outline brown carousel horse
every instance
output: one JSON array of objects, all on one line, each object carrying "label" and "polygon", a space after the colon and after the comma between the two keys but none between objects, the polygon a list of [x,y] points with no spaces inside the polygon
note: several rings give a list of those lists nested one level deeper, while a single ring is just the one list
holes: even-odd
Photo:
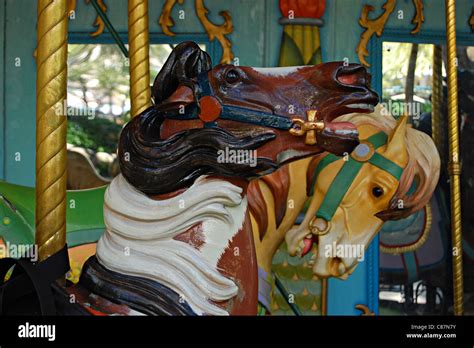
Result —
[{"label": "brown carousel horse", "polygon": [[[351,112],[370,112],[377,103],[378,97],[368,86],[370,78],[365,68],[355,64],[330,63],[313,66],[273,69],[221,65],[211,68],[210,57],[193,42],[185,42],[174,49],[154,82],[153,91],[154,105],[130,121],[122,131],[119,144],[120,174],[112,181],[105,194],[104,215],[106,230],[97,245],[97,254],[86,261],[78,285],[63,287],[55,286],[58,311],[65,314],[229,315],[256,314],[258,286],[257,265],[246,194],[249,180],[263,176],[292,161],[326,151],[339,155],[353,149],[358,143],[357,130],[353,124],[345,122],[332,122],[336,117]],[[255,163],[236,161],[234,154],[256,154]],[[76,304],[70,304],[71,295],[76,299]]]},{"label": "brown carousel horse", "polygon": [[[259,303],[270,313],[270,298],[274,280],[271,272],[272,258],[285,238],[290,255],[305,256],[309,251],[313,253],[310,263],[314,275],[319,278],[336,277],[344,280],[354,271],[365,250],[381,227],[384,221],[405,217],[424,207],[431,197],[438,181],[440,166],[440,159],[434,143],[429,136],[406,125],[406,117],[402,117],[397,123],[391,115],[377,107],[376,111],[370,115],[352,114],[339,117],[335,121],[350,122],[357,126],[360,136],[360,143],[350,155],[340,157],[325,153],[291,163],[272,174],[250,183],[248,196],[259,270]],[[307,207],[302,223],[296,226],[295,221],[306,203]],[[413,192],[407,193],[414,183],[417,187]]]}]

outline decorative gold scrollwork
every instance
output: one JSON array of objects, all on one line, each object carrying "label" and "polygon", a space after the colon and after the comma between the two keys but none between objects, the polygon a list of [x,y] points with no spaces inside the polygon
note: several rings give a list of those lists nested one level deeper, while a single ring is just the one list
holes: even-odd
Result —
[{"label": "decorative gold scrollwork", "polygon": [[375,313],[371,311],[370,310],[367,305],[362,304],[358,304],[354,307],[357,309],[361,311],[361,316],[375,316]]},{"label": "decorative gold scrollwork", "polygon": [[222,56],[220,62],[223,63],[230,64],[234,57],[232,50],[232,45],[229,39],[228,40],[225,36],[233,32],[233,28],[232,19],[229,11],[220,11],[218,14],[224,18],[224,23],[221,25],[216,25],[209,21],[207,17],[208,9],[204,5],[203,0],[195,0],[196,13],[201,23],[205,29],[208,35],[210,41],[217,39],[221,45],[223,50]]},{"label": "decorative gold scrollwork", "polygon": [[[196,14],[205,30],[208,36],[210,41],[217,39],[221,46],[223,51],[220,62],[230,64],[234,57],[232,50],[232,42],[225,36],[233,32],[233,25],[231,16],[229,11],[220,11],[219,14],[224,18],[224,23],[220,25],[213,24],[207,17],[209,11],[205,6],[203,0],[195,0],[195,8]],[[161,14],[159,18],[159,23],[165,35],[170,36],[175,36],[175,33],[169,29],[175,25],[171,15],[173,8],[177,2],[182,5],[185,0],[166,0],[163,6]]]},{"label": "decorative gold scrollwork", "polygon": [[415,7],[415,14],[411,22],[416,25],[414,29],[411,32],[411,34],[417,34],[421,29],[422,24],[425,20],[423,10],[424,6],[423,4],[423,0],[413,0],[413,3]]},{"label": "decorative gold scrollwork", "polygon": [[374,20],[370,20],[368,17],[369,13],[374,10],[374,7],[370,5],[364,5],[359,22],[362,27],[367,29],[361,34],[361,38],[358,45],[356,49],[360,62],[365,66],[370,67],[370,65],[365,59],[369,54],[367,49],[367,45],[374,32],[379,38],[382,34],[385,25],[390,15],[393,11],[396,4],[396,0],[387,0],[383,6],[384,13]]},{"label": "decorative gold scrollwork", "polygon": [[[102,34],[105,28],[105,25],[101,17],[98,15],[93,25],[97,27],[95,31],[90,34],[93,38]],[[71,19],[72,13],[76,11],[77,4],[77,0],[67,0],[67,12],[69,19],[70,17]],[[102,11],[106,12],[107,10],[107,6],[105,5],[104,0],[97,0],[97,2]],[[91,0],[86,0],[86,3],[89,4]]]},{"label": "decorative gold scrollwork", "polygon": [[[105,28],[105,25],[102,19],[98,14],[93,25],[97,27],[97,29],[89,35],[93,36],[91,37],[96,37],[102,34]],[[97,3],[104,13],[105,12],[107,11],[107,7],[104,2],[104,0],[98,0]],[[87,0],[87,3],[90,3],[90,0]]]},{"label": "decorative gold scrollwork", "polygon": [[158,22],[162,29],[164,34],[168,36],[175,36],[175,33],[170,30],[170,28],[174,26],[174,22],[171,15],[172,10],[176,3],[177,1],[181,6],[184,2],[184,0],[166,0],[163,6],[161,16],[160,14],[159,20]]}]

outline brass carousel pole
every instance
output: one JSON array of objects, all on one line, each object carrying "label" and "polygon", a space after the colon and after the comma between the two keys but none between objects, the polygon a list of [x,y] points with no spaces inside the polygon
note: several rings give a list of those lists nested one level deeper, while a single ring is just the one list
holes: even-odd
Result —
[{"label": "brass carousel pole", "polygon": [[461,209],[460,176],[461,170],[460,163],[458,117],[457,72],[456,55],[456,29],[455,6],[455,0],[446,0],[446,22],[447,44],[447,64],[448,86],[448,121],[449,153],[450,159],[448,167],[450,178],[451,200],[451,223],[453,254],[453,276],[454,298],[454,315],[463,315],[463,279],[462,248]]},{"label": "brass carousel pole", "polygon": [[151,105],[151,99],[149,63],[149,39],[148,0],[128,0],[128,24],[130,67],[130,87],[131,109],[131,116],[135,117]]},{"label": "brass carousel pole", "polygon": [[62,249],[65,244],[66,234],[66,153],[67,114],[64,109],[66,103],[67,87],[67,0],[38,0],[37,35],[37,54],[36,58],[37,68],[36,97],[36,232],[35,239],[39,249],[39,260],[44,260]]}]

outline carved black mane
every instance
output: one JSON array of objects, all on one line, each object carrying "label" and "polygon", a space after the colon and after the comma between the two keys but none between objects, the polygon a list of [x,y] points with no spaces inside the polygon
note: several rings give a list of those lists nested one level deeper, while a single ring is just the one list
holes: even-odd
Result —
[{"label": "carved black mane", "polygon": [[128,182],[141,191],[148,194],[159,194],[171,192],[191,185],[195,179],[202,175],[217,175],[225,177],[241,177],[250,179],[258,176],[267,171],[276,169],[277,164],[266,158],[259,158],[255,167],[251,166],[247,163],[219,163],[218,156],[220,150],[253,150],[257,149],[267,142],[275,138],[274,133],[267,133],[239,138],[221,128],[207,128],[191,129],[177,133],[169,138],[161,140],[159,135],[161,123],[163,119],[161,113],[153,108],[149,108],[143,114],[129,122],[122,132],[119,147],[119,155],[121,171]]},{"label": "carved black mane", "polygon": [[100,264],[94,255],[85,262],[81,275],[80,284],[85,287],[94,294],[98,294],[116,303],[123,304],[139,312],[149,315],[196,315],[185,301],[182,301],[177,293],[169,288],[155,281],[149,279],[121,274],[107,269]]},{"label": "carved black mane", "polygon": [[164,111],[160,111],[159,104],[172,95],[181,84],[194,88],[191,80],[201,73],[211,70],[211,60],[208,54],[200,49],[198,45],[192,42],[187,42],[177,46],[172,52],[156,78],[153,87],[153,98],[156,105],[148,109],[130,121],[122,131],[119,143],[119,160],[121,171],[128,182],[141,191],[147,194],[161,194],[170,192],[190,186],[200,175],[216,175],[226,177],[239,177],[251,179],[277,168],[277,164],[266,158],[259,158],[256,165],[252,167],[247,163],[219,163],[218,156],[220,150],[242,150],[247,151],[257,149],[276,136],[271,132],[250,135],[239,138],[221,128],[199,128],[182,131],[166,139],[162,139],[160,135],[160,128],[166,116]]}]

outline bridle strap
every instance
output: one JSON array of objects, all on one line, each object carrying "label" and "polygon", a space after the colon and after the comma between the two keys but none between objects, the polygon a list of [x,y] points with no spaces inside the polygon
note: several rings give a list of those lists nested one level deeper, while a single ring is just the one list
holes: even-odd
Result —
[{"label": "bridle strap", "polygon": [[[369,163],[376,166],[390,174],[399,181],[403,172],[403,168],[375,151],[378,148],[386,144],[388,136],[383,132],[378,132],[364,141],[370,143],[373,147],[374,151],[370,158],[364,161],[360,161],[350,156],[346,160],[334,179],[331,183],[315,216],[319,217],[330,222],[336,211],[353,182],[359,173],[364,164]],[[318,175],[320,174],[322,170],[332,163],[340,159],[340,157],[331,154],[324,157],[318,164],[313,175],[311,186],[311,195],[314,195],[314,189]]]},{"label": "bridle strap", "polygon": [[[197,103],[186,106],[183,110],[163,110],[164,117],[177,120],[192,120],[199,119],[199,115],[201,111],[200,106],[200,100],[204,97],[209,96],[214,98],[222,105],[222,110],[219,119],[228,120],[283,130],[288,130],[292,128],[294,123],[292,119],[284,116],[250,109],[241,107],[227,105],[222,103],[214,93],[208,78],[208,72],[202,72],[197,77],[198,87],[193,90]],[[217,127],[215,122],[204,123],[206,127]]]},{"label": "bridle strap", "polygon": [[397,179],[399,181],[403,173],[403,168],[402,168],[390,160],[383,156],[377,153],[374,153],[374,154],[369,161],[370,164],[374,165],[387,172]]},{"label": "bridle strap", "polygon": [[316,217],[320,217],[330,222],[337,208],[341,203],[343,198],[348,191],[352,183],[358,174],[364,163],[363,163],[350,159],[346,162],[336,176],[332,183],[331,183],[327,193],[324,198],[316,214]]}]

